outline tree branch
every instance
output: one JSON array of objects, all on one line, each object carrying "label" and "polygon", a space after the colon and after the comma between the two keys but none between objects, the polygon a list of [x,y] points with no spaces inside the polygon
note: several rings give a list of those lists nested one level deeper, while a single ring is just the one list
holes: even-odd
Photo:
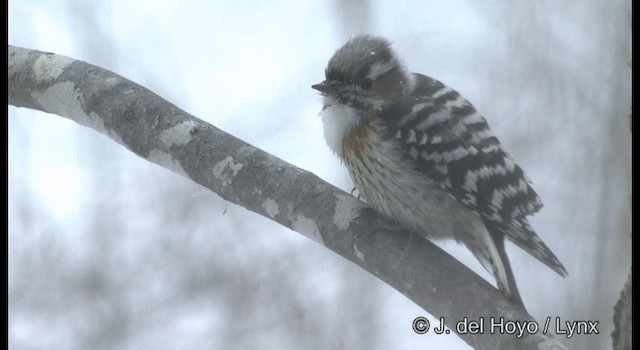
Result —
[{"label": "tree branch", "polygon": [[620,298],[614,307],[614,314],[613,318],[614,324],[614,330],[611,335],[612,339],[613,350],[632,349],[632,335],[633,331],[632,324],[632,271],[630,271],[627,281],[620,294]]},{"label": "tree branch", "polygon": [[[308,172],[298,168],[246,143],[183,111],[141,86],[107,70],[60,55],[8,46],[9,104],[56,114],[103,133],[141,157],[184,176],[209,189],[225,199],[273,220],[316,241],[377,276],[433,315],[444,318],[446,324],[455,332],[457,323],[466,319],[473,321],[484,319],[484,334],[458,334],[462,339],[476,349],[566,349],[556,340],[542,334],[544,324],[540,324],[536,333],[519,338],[512,334],[490,334],[490,316],[497,322],[502,316],[505,321],[535,321],[523,310],[506,299],[490,284],[421,236],[408,231],[383,229],[392,225],[355,198]],[[438,336],[430,331],[424,338],[425,343]]]}]

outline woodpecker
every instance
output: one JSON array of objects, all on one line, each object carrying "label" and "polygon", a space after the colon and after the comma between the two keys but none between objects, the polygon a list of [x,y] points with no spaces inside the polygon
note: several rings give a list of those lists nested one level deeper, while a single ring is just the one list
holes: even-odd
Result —
[{"label": "woodpecker", "polygon": [[505,151],[481,114],[456,91],[437,80],[421,74],[410,73],[392,50],[390,42],[380,36],[360,35],[348,40],[331,58],[325,71],[325,80],[311,87],[323,96],[322,119],[325,139],[329,147],[343,162],[363,199],[379,213],[431,239],[453,239],[466,246],[495,278],[498,288],[509,298],[523,306],[504,246],[505,237],[561,275],[566,276],[567,272],[561,263],[530,226],[527,217],[541,209],[542,203],[524,172]]}]

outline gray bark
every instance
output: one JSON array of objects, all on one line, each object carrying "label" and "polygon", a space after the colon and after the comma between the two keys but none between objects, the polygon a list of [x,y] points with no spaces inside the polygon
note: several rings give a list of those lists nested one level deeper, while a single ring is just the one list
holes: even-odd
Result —
[{"label": "gray bark", "polygon": [[525,310],[511,303],[490,284],[430,242],[411,232],[399,229],[376,214],[363,203],[311,173],[298,168],[244,142],[185,112],[143,87],[111,72],[84,62],[54,54],[8,46],[9,104],[56,114],[103,133],[139,156],[186,177],[216,193],[223,198],[273,220],[316,241],[368,271],[387,283],[433,315],[444,318],[446,324],[455,332],[457,323],[465,319],[477,321],[484,318],[485,334],[458,334],[462,339],[476,349],[566,349],[561,343],[543,333],[544,322],[537,322],[537,333],[518,338],[513,334],[490,334],[489,329],[490,317],[507,321],[535,321]]}]

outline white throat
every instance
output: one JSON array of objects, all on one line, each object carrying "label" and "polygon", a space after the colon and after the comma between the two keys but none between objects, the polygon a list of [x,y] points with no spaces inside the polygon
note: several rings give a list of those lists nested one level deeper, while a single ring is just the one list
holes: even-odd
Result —
[{"label": "white throat", "polygon": [[362,118],[355,109],[335,101],[325,101],[330,103],[320,112],[320,114],[323,124],[325,141],[332,150],[339,156],[341,156],[342,150],[343,139],[358,123]]}]

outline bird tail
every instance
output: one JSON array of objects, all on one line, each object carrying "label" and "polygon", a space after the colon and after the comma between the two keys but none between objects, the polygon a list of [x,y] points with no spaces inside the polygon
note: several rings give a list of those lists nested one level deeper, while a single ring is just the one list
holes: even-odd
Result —
[{"label": "bird tail", "polygon": [[478,259],[486,270],[490,272],[495,278],[498,289],[516,304],[521,305],[524,309],[524,304],[519,293],[516,283],[504,245],[504,236],[501,232],[495,233],[491,233],[487,230],[480,231],[480,241],[476,240],[472,240],[464,243],[468,248]]},{"label": "bird tail", "polygon": [[555,271],[555,272],[564,277],[568,275],[567,271],[559,260],[551,250],[533,230],[525,216],[511,221],[504,231],[504,232],[508,238],[522,249]]},{"label": "bird tail", "polygon": [[511,267],[510,262],[506,253],[504,241],[504,236],[500,234],[491,234],[497,251],[503,266],[505,273],[506,281],[502,281],[502,285],[506,282],[506,286],[500,286],[500,282],[498,281],[499,289],[507,292],[512,300],[526,309],[523,302],[519,292],[517,286],[513,272]]}]

